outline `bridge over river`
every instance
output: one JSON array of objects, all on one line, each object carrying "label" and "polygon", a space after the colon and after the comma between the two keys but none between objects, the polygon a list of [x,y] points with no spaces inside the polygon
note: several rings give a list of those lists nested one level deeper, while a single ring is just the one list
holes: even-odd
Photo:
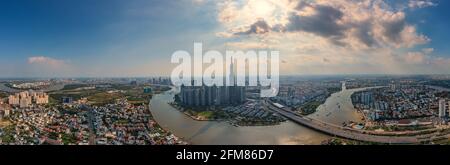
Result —
[{"label": "bridge over river", "polygon": [[271,102],[270,104],[266,104],[270,109],[276,112],[297,123],[310,128],[330,135],[348,139],[351,139],[361,141],[382,143],[389,144],[415,144],[420,143],[421,140],[416,136],[386,136],[367,134],[362,131],[355,130],[353,129],[330,124],[313,119],[306,117],[302,117],[287,109],[274,106]]}]

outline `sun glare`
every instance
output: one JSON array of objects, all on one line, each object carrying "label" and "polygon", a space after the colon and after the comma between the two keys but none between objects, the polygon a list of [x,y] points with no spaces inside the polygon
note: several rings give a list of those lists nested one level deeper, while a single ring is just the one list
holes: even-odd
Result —
[{"label": "sun glare", "polygon": [[249,2],[249,5],[252,11],[255,16],[264,18],[271,15],[275,9],[274,4],[270,4],[272,3],[266,0],[253,0]]}]

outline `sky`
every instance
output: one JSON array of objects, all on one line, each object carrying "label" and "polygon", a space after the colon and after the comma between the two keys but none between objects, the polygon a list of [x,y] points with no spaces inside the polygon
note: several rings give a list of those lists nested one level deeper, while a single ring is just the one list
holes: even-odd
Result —
[{"label": "sky", "polygon": [[176,64],[170,64],[172,54],[178,50],[192,51],[194,42],[202,42],[205,50],[280,50],[280,75],[294,75],[367,74],[450,74],[450,48],[448,44],[450,40],[450,24],[448,20],[450,1],[445,0],[261,0],[78,0],[0,0],[0,77],[132,77],[169,75]]}]

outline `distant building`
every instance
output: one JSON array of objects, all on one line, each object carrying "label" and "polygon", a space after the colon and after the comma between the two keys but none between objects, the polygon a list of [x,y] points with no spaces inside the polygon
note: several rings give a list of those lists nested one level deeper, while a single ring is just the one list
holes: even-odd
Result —
[{"label": "distant building", "polygon": [[17,93],[16,95],[10,95],[8,98],[8,103],[11,105],[19,105],[20,103],[20,97]]},{"label": "distant building", "polygon": [[10,105],[4,104],[0,104],[0,117],[1,115],[0,119],[4,117],[9,117],[11,110],[9,106]]},{"label": "distant building", "polygon": [[8,98],[8,102],[10,105],[17,106],[24,108],[28,107],[32,104],[34,103],[37,104],[48,104],[49,97],[46,93],[42,92],[37,92],[30,90],[31,91],[26,91],[14,94],[15,95],[10,95]]},{"label": "distant building", "polygon": [[9,117],[11,112],[11,109],[7,108],[9,109],[5,109],[4,112],[3,117]]},{"label": "distant building", "polygon": [[3,119],[4,111],[3,107],[3,103],[1,101],[0,104],[0,119]]},{"label": "distant building", "polygon": [[287,95],[290,97],[295,97],[295,88],[294,90],[291,86],[290,88],[289,86]]},{"label": "distant building", "polygon": [[446,105],[445,99],[440,99],[439,102],[439,117],[442,118],[446,117],[446,107],[445,103]]},{"label": "distant building", "polygon": [[181,91],[178,95],[182,104],[186,106],[211,106],[218,105],[216,106],[225,105],[231,105],[240,104],[246,101],[245,93],[245,87],[235,86],[229,86],[231,87],[223,86],[199,86],[201,87],[193,86],[182,86]]},{"label": "distant building", "polygon": [[22,97],[20,100],[19,106],[21,107],[19,108],[24,108],[28,107],[32,104],[32,100],[31,97]]},{"label": "distant building", "polygon": [[152,92],[152,88],[148,87],[145,87],[143,92],[147,94],[147,93],[151,93]]},{"label": "distant building", "polygon": [[32,94],[32,98],[36,104],[48,104],[49,102],[49,97],[46,93],[42,92],[33,92]]},{"label": "distant building", "polygon": [[389,86],[392,91],[395,91],[396,89],[396,84],[390,84]]},{"label": "distant building", "polygon": [[372,93],[368,92],[364,92],[362,93],[361,94],[361,103],[365,104],[366,105],[370,105],[373,101]]},{"label": "distant building", "polygon": [[63,104],[69,104],[73,103],[73,98],[71,97],[62,97],[61,99],[63,100],[61,100]]}]

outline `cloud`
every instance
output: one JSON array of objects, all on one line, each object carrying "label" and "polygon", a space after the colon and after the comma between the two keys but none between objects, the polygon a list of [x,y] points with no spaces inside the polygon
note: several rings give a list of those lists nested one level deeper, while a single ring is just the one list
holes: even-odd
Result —
[{"label": "cloud", "polygon": [[421,52],[408,52],[404,57],[405,62],[409,64],[421,64],[425,62],[427,57],[426,54],[425,54]]},{"label": "cloud", "polygon": [[28,65],[24,65],[26,66],[20,68],[24,70],[24,75],[40,76],[49,77],[56,77],[60,76],[64,77],[72,75],[79,74],[80,70],[76,69],[76,68],[66,61],[49,57],[43,56],[31,56],[33,57],[28,57],[27,61]]},{"label": "cloud", "polygon": [[[292,12],[288,18],[289,22],[286,26],[288,31],[303,31],[312,33],[321,36],[326,37],[330,37],[343,36],[344,32],[347,28],[340,23],[343,16],[343,12],[338,9],[331,6],[319,5],[308,4],[307,6],[312,9],[313,14],[304,16]],[[303,6],[296,9],[302,10],[307,7],[302,0],[303,3],[299,3],[299,6]]]},{"label": "cloud", "polygon": [[264,43],[258,42],[228,42],[230,43],[226,43],[226,46],[233,48],[244,49],[244,50],[253,49],[262,49],[269,48],[269,45]]},{"label": "cloud", "polygon": [[52,67],[62,67],[66,65],[67,65],[65,61],[51,58],[50,57],[40,56],[36,56],[32,57],[29,57],[28,60],[28,64],[33,64],[44,65]]},{"label": "cloud", "polygon": [[408,7],[414,9],[418,8],[422,8],[436,6],[438,5],[430,0],[410,0],[408,4]]},{"label": "cloud", "polygon": [[219,11],[218,16],[218,18],[219,22],[226,23],[232,22],[238,15],[235,11],[237,10],[236,3],[232,1],[226,0],[221,3],[218,4]]},{"label": "cloud", "polygon": [[[394,74],[411,73],[446,73],[450,68],[450,58],[435,56],[433,47],[421,49],[417,47],[427,43],[432,40],[419,32],[415,24],[409,22],[407,18],[411,11],[407,11],[409,3],[416,3],[413,7],[420,8],[431,5],[432,1],[420,2],[413,2],[407,1],[401,7],[392,5],[384,0],[341,0],[337,1],[319,0],[314,1],[306,0],[242,0],[228,1],[218,4],[217,20],[221,25],[215,35],[226,38],[224,48],[257,49],[264,49],[279,50],[281,54],[280,61],[289,61],[280,66],[283,74],[326,74],[347,73],[351,74],[378,73]],[[272,4],[269,10],[253,11],[255,4],[260,2]]]},{"label": "cloud", "polygon": [[248,30],[236,32],[235,35],[242,35],[257,34],[261,34],[268,33],[271,29],[271,28],[267,23],[267,22],[262,19],[257,21],[256,22],[249,26]]},{"label": "cloud", "polygon": [[434,48],[423,48],[422,51],[423,52],[427,54],[432,54],[430,53],[434,52]]},{"label": "cloud", "polygon": [[[310,33],[326,39],[335,45],[348,46],[357,49],[373,48],[382,46],[399,48],[404,47],[411,47],[429,42],[430,38],[418,33],[415,26],[406,22],[406,13],[400,10],[395,10],[382,0],[369,0],[363,1],[343,0],[341,1],[282,1],[278,3],[273,3],[278,12],[274,12],[270,9],[271,14],[263,18],[256,18],[248,13],[248,4],[254,1],[245,1],[238,4],[230,2],[219,7],[219,22],[222,22],[228,31],[220,33],[224,37],[236,37],[244,35],[260,35],[270,33],[285,33],[286,36],[290,33]],[[268,0],[260,0],[264,1],[273,2]],[[415,2],[423,5],[423,3]],[[250,24],[246,23],[254,22]]]}]

